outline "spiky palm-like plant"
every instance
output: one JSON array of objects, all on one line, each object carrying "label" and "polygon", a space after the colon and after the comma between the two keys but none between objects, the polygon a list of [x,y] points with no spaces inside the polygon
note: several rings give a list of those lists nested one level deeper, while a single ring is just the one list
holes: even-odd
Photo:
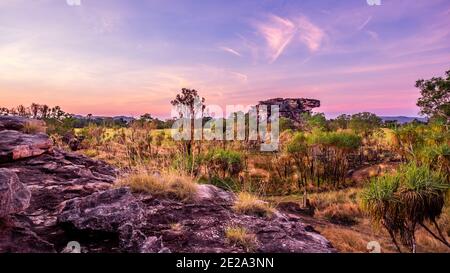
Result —
[{"label": "spiky palm-like plant", "polygon": [[401,251],[396,239],[396,236],[401,234],[403,230],[404,215],[402,213],[402,205],[396,194],[400,185],[400,177],[396,174],[374,178],[361,194],[361,207],[372,219],[375,224],[379,224],[387,230],[399,252]]},{"label": "spiky palm-like plant", "polygon": [[[386,228],[398,250],[401,251],[395,238],[399,236],[403,245],[410,247],[412,252],[416,252],[416,247],[415,232],[418,225],[422,226],[428,232],[435,238],[450,247],[439,227],[436,220],[441,215],[449,185],[445,176],[441,173],[432,169],[425,165],[417,165],[417,163],[410,163],[402,166],[397,173],[387,175],[373,179],[367,188],[362,192],[361,197],[362,208],[367,212],[376,223],[380,223]],[[438,231],[438,235],[433,232],[425,223],[433,223]]]}]

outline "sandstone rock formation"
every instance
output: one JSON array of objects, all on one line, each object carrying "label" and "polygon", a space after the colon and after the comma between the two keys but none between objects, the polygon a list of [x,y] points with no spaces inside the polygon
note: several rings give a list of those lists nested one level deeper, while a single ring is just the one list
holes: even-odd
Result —
[{"label": "sandstone rock formation", "polygon": [[267,100],[263,101],[260,101],[258,105],[264,105],[268,106],[269,117],[270,115],[270,106],[275,105],[279,106],[280,117],[288,118],[296,122],[300,123],[300,114],[310,112],[315,108],[320,107],[320,101],[315,99],[295,98],[275,98]]},{"label": "sandstone rock formation", "polygon": [[8,169],[0,168],[0,218],[3,218],[11,214],[17,213],[22,211],[29,207],[30,200],[31,195],[30,192],[20,181],[18,177],[15,173]]},{"label": "sandstone rock formation", "polygon": [[[8,157],[0,165],[0,203],[2,207],[0,218],[0,252],[56,252],[67,251],[67,244],[73,241],[80,242],[82,252],[140,252],[144,253],[165,252],[245,252],[242,247],[229,244],[225,237],[225,229],[230,226],[242,226],[255,235],[257,241],[256,252],[335,252],[327,240],[297,219],[278,212],[274,218],[268,219],[261,217],[236,214],[231,208],[234,200],[233,194],[210,185],[199,185],[197,199],[188,203],[167,199],[158,198],[149,194],[132,193],[128,188],[117,188],[113,186],[117,175],[117,170],[106,164],[78,154],[65,152],[58,149],[46,146],[42,153],[30,153],[28,157]],[[13,150],[17,149],[14,143],[24,143],[18,140],[13,142],[14,137],[20,139],[24,137],[21,133],[5,129],[2,134],[9,142],[0,142],[0,150]],[[44,138],[40,135],[35,135],[26,142],[33,147]],[[27,190],[32,194],[28,200]]]},{"label": "sandstone rock formation", "polygon": [[21,132],[9,130],[0,131],[0,162],[8,162],[16,160],[35,156],[40,155],[51,150],[53,145],[52,146],[52,142],[47,135],[42,133],[33,135],[25,134]]}]

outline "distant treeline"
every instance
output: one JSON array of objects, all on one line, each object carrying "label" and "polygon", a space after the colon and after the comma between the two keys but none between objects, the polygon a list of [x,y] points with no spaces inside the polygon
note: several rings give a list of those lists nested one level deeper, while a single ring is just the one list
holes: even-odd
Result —
[{"label": "distant treeline", "polygon": [[51,107],[45,104],[32,103],[31,105],[27,107],[23,105],[11,108],[4,107],[0,107],[0,115],[13,116],[17,116],[29,118],[45,120],[49,124],[64,124],[68,127],[75,128],[83,128],[92,124],[109,127],[127,127],[134,123],[146,124],[155,129],[162,129],[171,128],[174,121],[173,119],[162,120],[153,117],[147,113],[138,118],[121,116],[117,117],[98,117],[91,114],[84,116],[71,114],[66,112],[59,106]]}]

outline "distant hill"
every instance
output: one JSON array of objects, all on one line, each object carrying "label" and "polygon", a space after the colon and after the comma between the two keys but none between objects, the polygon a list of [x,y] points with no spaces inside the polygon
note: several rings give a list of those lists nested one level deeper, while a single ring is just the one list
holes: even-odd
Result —
[{"label": "distant hill", "polygon": [[380,116],[380,117],[384,122],[387,121],[396,121],[400,124],[409,123],[415,121],[413,120],[417,120],[423,122],[427,122],[427,118],[417,117],[396,116],[395,116]]},{"label": "distant hill", "polygon": [[108,120],[111,120],[125,123],[127,124],[132,122],[136,120],[134,117],[126,116],[115,116],[111,117],[105,116],[93,116],[89,118],[89,117],[81,115],[74,115],[73,117],[80,120],[86,120],[91,119],[89,120],[100,122]]}]

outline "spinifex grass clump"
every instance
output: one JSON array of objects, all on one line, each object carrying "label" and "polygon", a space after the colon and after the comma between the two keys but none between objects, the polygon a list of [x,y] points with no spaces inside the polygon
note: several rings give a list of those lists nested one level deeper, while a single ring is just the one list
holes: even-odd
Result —
[{"label": "spinifex grass clump", "polygon": [[225,236],[228,243],[232,245],[235,245],[243,247],[246,251],[254,251],[257,245],[257,240],[255,235],[250,233],[249,232],[246,228],[237,226],[230,226],[225,229]]},{"label": "spinifex grass clump", "polygon": [[171,198],[183,201],[190,201],[196,198],[195,197],[197,192],[197,184],[190,177],[174,175],[155,175],[144,173],[140,173],[131,175],[120,180],[117,184],[119,186],[125,186],[130,187],[132,191],[139,192],[149,193],[159,197]]},{"label": "spinifex grass clump", "polygon": [[256,196],[246,192],[240,192],[237,196],[237,198],[233,207],[233,210],[238,213],[250,215],[254,215],[264,217],[271,217],[275,211],[273,207],[268,203],[261,200]]},{"label": "spinifex grass clump", "polygon": [[[400,237],[402,244],[410,248],[412,252],[416,252],[416,245],[415,232],[417,227],[421,226],[426,230],[434,237],[449,247],[450,246],[437,223],[437,218],[441,215],[445,200],[445,196],[450,188],[445,175],[431,169],[426,165],[419,166],[414,163],[410,163],[402,166],[397,173],[386,175],[373,179],[366,189],[362,192],[361,197],[362,207],[372,218],[375,222],[380,224],[386,228],[390,235],[394,243],[400,251],[396,238]],[[438,234],[436,234],[425,224],[430,223],[435,225]]]}]

